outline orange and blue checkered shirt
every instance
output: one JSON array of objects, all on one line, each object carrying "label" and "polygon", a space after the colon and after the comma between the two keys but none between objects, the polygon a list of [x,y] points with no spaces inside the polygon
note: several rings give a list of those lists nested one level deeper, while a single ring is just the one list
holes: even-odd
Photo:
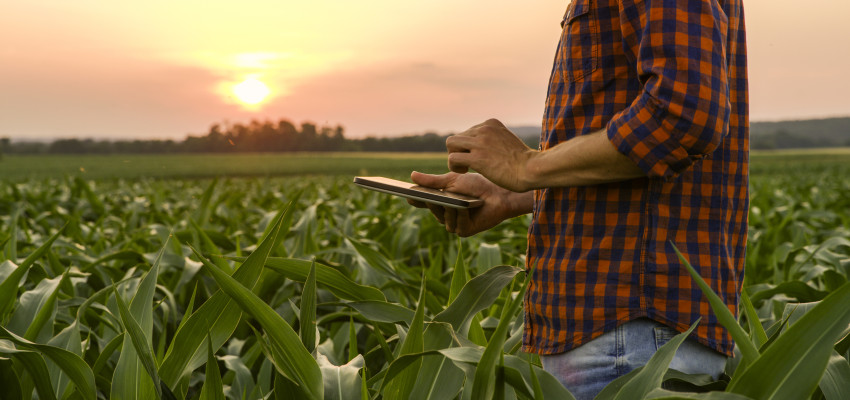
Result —
[{"label": "orange and blue checkered shirt", "polygon": [[748,208],[748,101],[746,48],[742,0],[572,0],[562,23],[563,29],[550,81],[540,146],[542,151],[577,136],[604,130],[613,145],[645,171],[648,177],[608,184],[536,190],[528,242],[527,267],[537,267],[526,294],[524,350],[548,355],[568,351],[632,319],[647,317],[682,331],[701,317],[695,336],[699,342],[731,356],[734,342],[718,321],[704,296],[674,252],[674,244],[736,314],[745,258]]}]

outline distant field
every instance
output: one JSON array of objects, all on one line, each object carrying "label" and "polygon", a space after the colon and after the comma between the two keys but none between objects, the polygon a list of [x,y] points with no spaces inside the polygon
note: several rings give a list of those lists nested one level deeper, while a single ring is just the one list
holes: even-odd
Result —
[{"label": "distant field", "polygon": [[427,172],[440,172],[446,170],[446,155],[442,153],[311,153],[307,154],[264,153],[258,154],[100,155],[66,155],[4,156],[0,161],[0,179],[15,181],[30,179],[59,178],[68,175],[77,175],[90,179],[175,178],[181,179],[204,178],[224,176],[233,177],[254,177],[308,175],[407,175],[412,170]]},{"label": "distant field", "polygon": [[[189,179],[219,177],[259,177],[313,175],[376,175],[405,176],[412,170],[435,173],[446,171],[446,153],[323,153],[273,154],[263,153],[259,154],[195,154],[141,155],[66,155],[4,156],[0,161],[0,179],[10,181],[78,176],[93,180],[110,179],[160,178]],[[821,172],[836,169],[845,170],[850,164],[850,148],[767,151],[753,151],[751,155],[751,171],[752,175],[773,174],[803,170]]]}]

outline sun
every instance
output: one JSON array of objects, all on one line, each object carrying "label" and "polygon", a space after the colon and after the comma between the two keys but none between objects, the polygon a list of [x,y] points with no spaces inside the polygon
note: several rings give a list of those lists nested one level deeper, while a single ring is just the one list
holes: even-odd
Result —
[{"label": "sun", "polygon": [[255,78],[248,78],[243,81],[233,86],[232,90],[237,99],[242,103],[246,105],[255,105],[260,103],[266,99],[271,92],[268,86],[261,81]]}]

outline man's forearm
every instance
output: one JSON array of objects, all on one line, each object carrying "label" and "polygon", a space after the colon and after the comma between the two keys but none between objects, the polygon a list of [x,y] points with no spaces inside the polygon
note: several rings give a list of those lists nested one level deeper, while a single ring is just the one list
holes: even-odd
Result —
[{"label": "man's forearm", "polygon": [[507,201],[510,211],[506,219],[511,218],[530,213],[533,211],[533,204],[534,200],[533,195],[533,191],[528,191],[526,192],[512,192],[508,197]]},{"label": "man's forearm", "polygon": [[538,189],[550,187],[583,186],[622,181],[647,176],[631,159],[617,151],[608,139],[605,131],[599,131],[591,134],[579,136],[541,152],[534,152],[526,162],[522,179],[526,188],[531,189]]}]

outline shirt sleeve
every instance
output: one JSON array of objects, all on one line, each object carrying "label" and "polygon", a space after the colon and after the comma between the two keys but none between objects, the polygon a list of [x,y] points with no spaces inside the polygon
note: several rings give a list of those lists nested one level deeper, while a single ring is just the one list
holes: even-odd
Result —
[{"label": "shirt sleeve", "polygon": [[728,131],[730,106],[727,75],[726,46],[727,18],[717,2],[712,0],[621,0],[620,5],[620,19],[623,45],[628,59],[636,68],[643,90],[626,109],[614,116],[606,128],[609,139],[619,152],[629,157],[650,177],[658,177],[668,180],[688,169],[693,163],[714,151]]}]

